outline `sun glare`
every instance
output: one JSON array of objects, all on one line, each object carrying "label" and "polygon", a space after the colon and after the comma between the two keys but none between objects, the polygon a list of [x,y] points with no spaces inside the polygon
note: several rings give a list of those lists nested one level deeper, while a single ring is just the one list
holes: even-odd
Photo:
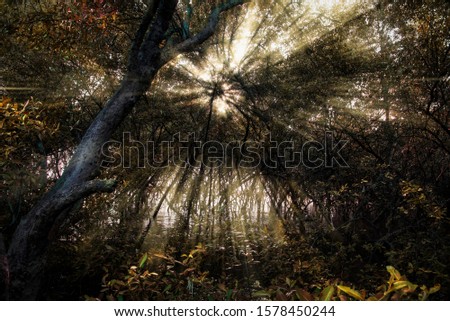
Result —
[{"label": "sun glare", "polygon": [[230,68],[235,69],[240,67],[240,64],[244,59],[248,51],[251,40],[252,34],[252,24],[254,23],[255,9],[249,9],[246,14],[244,18],[244,22],[240,28],[239,33],[232,43],[231,57]]},{"label": "sun glare", "polygon": [[302,3],[304,4],[307,8],[316,13],[321,12],[326,12],[330,13],[347,11],[353,7],[357,5],[358,0],[307,0]]},{"label": "sun glare", "polygon": [[[357,4],[357,0],[284,0],[273,3],[270,9],[262,9],[254,2],[249,5],[244,16],[239,19],[237,29],[230,30],[236,25],[230,24],[228,43],[214,44],[208,47],[205,56],[200,60],[193,61],[188,58],[181,56],[174,62],[175,67],[192,78],[193,82],[179,87],[179,91],[185,93],[212,93],[209,89],[219,82],[228,81],[227,77],[234,74],[246,74],[256,70],[269,60],[273,63],[287,59],[295,52],[300,50],[326,33],[344,23],[356,15],[362,6]],[[239,93],[224,87],[222,97],[215,97],[216,113],[225,114],[233,108],[228,102],[231,95],[233,102],[240,99]],[[310,28],[310,25],[316,25],[319,19],[322,26]],[[197,84],[201,88],[194,88]]]},{"label": "sun glare", "polygon": [[227,103],[223,98],[219,97],[215,99],[214,105],[216,112],[222,115],[226,114],[229,109],[229,105]]}]

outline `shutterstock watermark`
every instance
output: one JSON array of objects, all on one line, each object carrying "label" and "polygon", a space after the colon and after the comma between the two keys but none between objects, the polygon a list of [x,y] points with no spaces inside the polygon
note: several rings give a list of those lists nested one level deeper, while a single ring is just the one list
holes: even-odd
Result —
[{"label": "shutterstock watermark", "polygon": [[102,151],[103,160],[101,166],[109,168],[114,167],[135,168],[179,166],[184,167],[189,166],[222,167],[231,168],[235,167],[248,168],[258,168],[262,167],[275,169],[280,168],[296,168],[301,166],[312,169],[318,168],[349,167],[341,153],[347,144],[347,140],[336,140],[332,132],[325,132],[322,141],[315,140],[307,141],[300,144],[292,141],[273,141],[270,134],[265,141],[234,141],[226,143],[212,140],[204,141],[198,139],[194,134],[183,135],[176,133],[171,140],[158,142],[134,140],[130,132],[123,132],[122,141],[113,140],[106,143],[102,146]]}]

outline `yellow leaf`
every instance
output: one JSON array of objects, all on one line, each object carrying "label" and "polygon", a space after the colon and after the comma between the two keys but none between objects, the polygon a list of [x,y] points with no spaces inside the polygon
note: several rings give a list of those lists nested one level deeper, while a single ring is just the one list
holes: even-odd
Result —
[{"label": "yellow leaf", "polygon": [[322,291],[321,296],[321,300],[324,301],[330,301],[335,291],[335,290],[334,286],[328,286]]},{"label": "yellow leaf", "polygon": [[387,270],[390,274],[395,280],[399,280],[401,279],[401,275],[399,271],[397,270],[392,266],[387,266],[386,268]]},{"label": "yellow leaf", "polygon": [[166,260],[170,260],[168,257],[162,254],[160,254],[156,253],[152,255],[155,257],[160,258]]},{"label": "yellow leaf", "polygon": [[406,281],[397,281],[393,283],[393,289],[392,287],[391,291],[394,291],[402,289],[406,287],[408,287],[408,290],[412,292],[417,288],[417,285],[410,283],[412,282]]},{"label": "yellow leaf", "polygon": [[261,290],[262,291],[257,291],[253,293],[252,292],[252,297],[258,298],[265,297],[270,297],[271,293],[267,291]]},{"label": "yellow leaf", "polygon": [[337,285],[338,289],[354,298],[358,300],[364,300],[364,299],[361,294],[357,291],[346,286]]},{"label": "yellow leaf", "polygon": [[441,287],[440,284],[436,284],[436,285],[431,288],[430,287],[429,294],[432,294],[440,290]]}]

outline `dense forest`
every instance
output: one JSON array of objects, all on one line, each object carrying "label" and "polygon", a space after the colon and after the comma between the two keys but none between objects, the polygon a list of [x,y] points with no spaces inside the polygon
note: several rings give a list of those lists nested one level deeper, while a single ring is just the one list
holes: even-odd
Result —
[{"label": "dense forest", "polygon": [[445,0],[298,0],[128,0],[4,0],[0,2],[0,138],[0,299],[10,300],[450,300],[450,4]]}]

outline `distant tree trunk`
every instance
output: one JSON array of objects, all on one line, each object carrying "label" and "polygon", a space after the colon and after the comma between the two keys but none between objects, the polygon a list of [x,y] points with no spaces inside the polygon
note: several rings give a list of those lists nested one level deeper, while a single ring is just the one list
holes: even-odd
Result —
[{"label": "distant tree trunk", "polygon": [[[9,289],[9,298],[13,300],[32,300],[37,299],[46,262],[46,253],[49,242],[49,234],[55,221],[63,219],[69,215],[72,204],[94,193],[103,192],[113,192],[116,184],[113,180],[103,180],[93,179],[99,174],[102,146],[109,141],[112,135],[143,94],[147,91],[160,68],[180,53],[191,51],[208,39],[214,32],[217,26],[220,14],[244,2],[231,0],[213,10],[204,29],[197,34],[177,44],[164,45],[170,36],[168,32],[171,20],[177,5],[177,0],[150,1],[149,9],[143,18],[132,45],[130,52],[128,71],[119,88],[94,120],[87,131],[62,176],[55,185],[32,209],[21,221],[12,238],[8,251],[8,255],[11,283]],[[8,294],[7,288],[0,292]]]}]

